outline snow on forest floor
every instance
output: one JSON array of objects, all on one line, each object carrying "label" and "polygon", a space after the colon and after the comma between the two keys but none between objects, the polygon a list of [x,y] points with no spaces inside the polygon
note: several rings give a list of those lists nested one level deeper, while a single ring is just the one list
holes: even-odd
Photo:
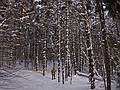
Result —
[{"label": "snow on forest floor", "polygon": [[[58,83],[57,80],[51,80],[51,76],[49,72],[49,75],[47,72],[47,74],[44,78],[40,72],[30,71],[26,70],[22,70],[18,72],[18,75],[22,77],[16,77],[6,82],[1,82],[0,80],[0,83],[4,83],[0,86],[0,90],[9,90],[7,89],[12,90],[90,90],[89,87],[90,89],[90,85],[88,81],[88,78],[80,76],[75,76],[74,75],[73,80],[71,85],[69,80],[64,83],[66,84]],[[104,90],[103,84],[104,83],[100,81],[96,81],[96,89],[93,90]],[[112,90],[116,90],[117,89],[113,89],[114,87],[112,89]]]}]

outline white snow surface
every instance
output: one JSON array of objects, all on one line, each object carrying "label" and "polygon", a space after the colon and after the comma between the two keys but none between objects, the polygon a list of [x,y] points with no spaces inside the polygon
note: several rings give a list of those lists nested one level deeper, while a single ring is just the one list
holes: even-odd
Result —
[{"label": "white snow surface", "polygon": [[[43,77],[41,73],[41,72],[32,71],[26,70],[22,70],[17,73],[20,77],[16,77],[12,79],[5,82],[0,81],[0,90],[91,90],[90,87],[90,85],[88,81],[88,78],[80,76],[74,76],[73,79],[72,84],[70,84],[70,81],[68,77],[68,81],[65,81],[65,84],[60,83],[62,82],[58,83],[57,80],[51,80],[51,76],[50,73],[47,73],[47,75]],[[103,82],[97,81],[96,82],[96,89],[93,90],[104,90]],[[112,90],[117,90],[113,88],[112,88]],[[1,84],[2,82],[2,86]]]},{"label": "white snow surface", "polygon": [[[49,62],[48,64],[47,73],[46,71],[46,76],[43,76],[40,68],[39,72],[28,70],[24,70],[23,65],[17,65],[18,69],[19,68],[21,69],[16,72],[15,71],[16,75],[16,76],[12,78],[9,78],[9,80],[4,80],[4,81],[0,79],[0,90],[91,90],[90,87],[90,82],[89,84],[88,80],[89,82],[88,77],[84,77],[89,75],[80,72],[78,72],[84,76],[79,76],[77,75],[72,77],[72,84],[70,84],[70,79],[69,77],[67,81],[65,81],[65,84],[62,84],[62,82],[58,83],[57,80],[58,79],[52,80],[51,79],[51,73],[52,65],[51,63],[53,62]],[[95,84],[96,88],[92,90],[105,90],[104,87],[104,82],[100,80],[96,80]],[[112,90],[120,90],[115,88],[116,87],[114,82],[112,80]],[[56,64],[56,70],[57,68],[57,62]]]},{"label": "white snow surface", "polygon": [[42,0],[34,0],[34,2],[38,2]]}]

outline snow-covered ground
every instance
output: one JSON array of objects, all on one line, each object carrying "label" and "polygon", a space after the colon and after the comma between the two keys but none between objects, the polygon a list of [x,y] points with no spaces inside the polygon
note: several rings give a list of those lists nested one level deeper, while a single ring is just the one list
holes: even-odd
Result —
[{"label": "snow-covered ground", "polygon": [[[26,70],[22,70],[18,72],[18,75],[23,77],[16,77],[6,82],[0,82],[3,83],[0,87],[0,90],[9,90],[7,89],[12,90],[90,90],[90,85],[88,81],[88,78],[80,76],[77,76],[73,77],[73,80],[71,85],[69,80],[64,83],[66,84],[58,83],[57,80],[51,80],[51,75],[48,73],[44,78],[40,72],[30,71]],[[104,90],[103,83],[100,81],[96,81],[96,89],[94,90]],[[113,89],[114,87],[112,89],[112,90],[116,90],[117,89]]]}]

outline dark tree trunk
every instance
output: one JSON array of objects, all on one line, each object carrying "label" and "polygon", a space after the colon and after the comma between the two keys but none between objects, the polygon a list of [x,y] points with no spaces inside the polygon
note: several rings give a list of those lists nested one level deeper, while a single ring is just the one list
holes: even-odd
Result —
[{"label": "dark tree trunk", "polygon": [[108,52],[108,48],[107,37],[105,27],[105,23],[104,14],[103,7],[102,3],[104,3],[100,0],[96,0],[98,12],[99,12],[100,22],[101,26],[102,36],[104,47],[103,45],[104,49],[104,60],[106,72],[107,84],[107,88],[105,89],[110,90],[111,90],[111,75],[110,77],[111,73],[110,69],[111,71],[110,66],[110,61]]},{"label": "dark tree trunk", "polygon": [[86,3],[87,0],[83,1],[85,0],[82,1],[83,5],[83,9],[85,13],[84,18],[85,16],[85,22],[84,20],[85,28],[85,35],[86,41],[87,51],[87,55],[89,62],[89,72],[90,76],[89,74],[89,80],[91,84],[91,89],[94,89],[95,87],[95,82],[94,73],[95,75],[94,70],[94,64],[93,51],[92,41],[91,30],[90,22],[88,13],[88,9]]}]

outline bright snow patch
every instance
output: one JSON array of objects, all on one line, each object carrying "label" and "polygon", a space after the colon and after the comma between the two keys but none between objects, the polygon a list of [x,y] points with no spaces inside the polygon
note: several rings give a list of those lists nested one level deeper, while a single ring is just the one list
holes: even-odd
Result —
[{"label": "bright snow patch", "polygon": [[37,5],[36,8],[40,8],[39,9],[43,8],[42,5]]},{"label": "bright snow patch", "polygon": [[[65,84],[59,83],[58,84],[57,80],[51,80],[51,76],[50,73],[47,73],[47,74],[44,78],[40,72],[31,71],[23,70],[22,71],[17,74],[24,77],[25,78],[19,77],[17,77],[5,82],[0,81],[0,85],[2,82],[2,85],[0,86],[0,90],[9,90],[7,89],[12,90],[90,90],[90,85],[88,81],[88,78],[80,76],[73,77],[73,80],[71,85],[69,79],[67,80],[69,81],[65,81]],[[104,86],[103,82],[97,81],[96,82],[96,89],[93,90],[104,90]],[[111,88],[113,89],[111,90],[117,90],[115,89]]]},{"label": "bright snow patch", "polygon": [[42,0],[34,0],[34,2],[40,2]]}]

